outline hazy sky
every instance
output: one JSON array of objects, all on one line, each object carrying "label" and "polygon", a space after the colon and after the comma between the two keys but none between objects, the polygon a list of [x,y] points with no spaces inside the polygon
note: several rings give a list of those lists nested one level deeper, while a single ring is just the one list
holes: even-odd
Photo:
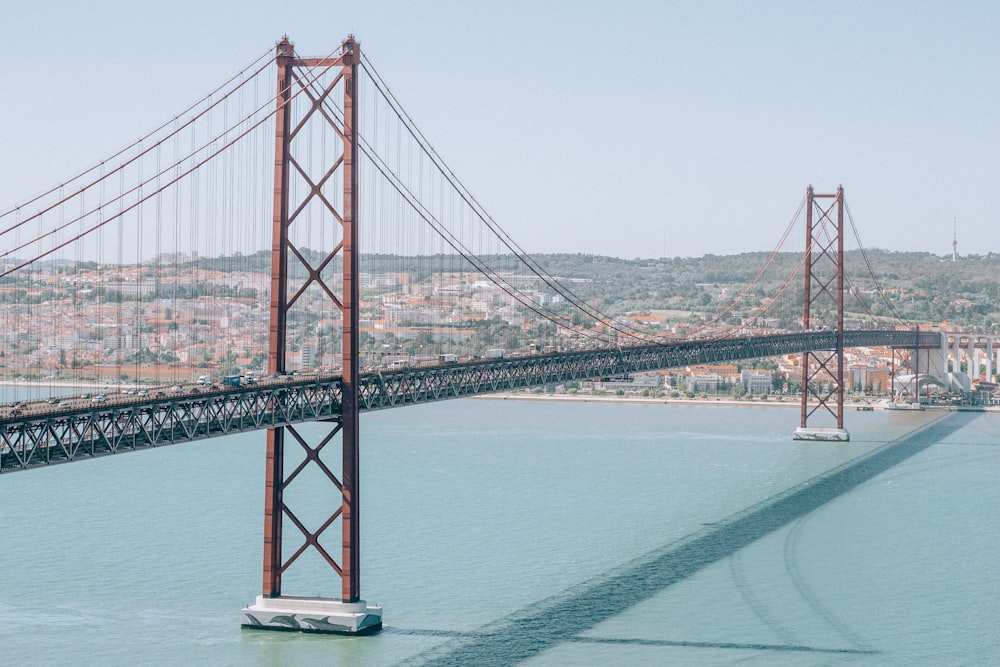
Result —
[{"label": "hazy sky", "polygon": [[1000,208],[994,202],[1000,176],[1000,2],[749,2],[559,2],[507,0],[491,2],[272,1],[60,2],[0,0],[0,35],[6,45],[0,125],[0,205],[4,210],[90,166],[186,108],[288,34],[302,55],[325,55],[351,32],[427,137],[500,224],[529,252],[583,252],[628,257],[689,256],[772,249],[810,182],[823,193],[842,185],[866,246],[950,254],[953,219],[958,221],[959,253],[1000,251]]}]

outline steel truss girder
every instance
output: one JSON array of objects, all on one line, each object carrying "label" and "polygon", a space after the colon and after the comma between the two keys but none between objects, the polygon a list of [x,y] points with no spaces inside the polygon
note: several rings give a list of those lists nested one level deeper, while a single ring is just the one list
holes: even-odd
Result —
[{"label": "steel truss girder", "polygon": [[[432,401],[597,377],[604,377],[634,372],[799,353],[815,348],[824,349],[836,342],[836,332],[810,332],[710,341],[695,341],[664,345],[650,345],[534,356],[494,361],[485,361],[392,371],[361,377],[361,406],[363,410],[384,409]],[[845,344],[856,347],[890,345],[889,341],[898,341],[905,347],[933,347],[940,344],[940,334],[874,330],[845,332]]]},{"label": "steel truss girder", "polygon": [[0,472],[86,459],[178,443],[302,422],[339,418],[341,407],[340,377],[330,377],[320,381],[260,385],[211,393],[134,401],[121,397],[87,409],[61,410],[56,409],[0,421]]},{"label": "steel truss girder", "polygon": [[[324,376],[237,388],[194,396],[158,398],[137,402],[106,404],[87,409],[58,410],[0,420],[0,473],[27,469],[232,434],[313,421],[339,420],[341,412],[340,376]],[[419,368],[362,375],[359,381],[361,410],[370,411],[556,383],[637,372],[807,352],[813,349],[828,349],[836,343],[835,331],[781,334],[712,341],[697,341],[562,353]],[[886,330],[845,331],[845,347],[894,346],[904,348],[934,349],[941,346],[941,333]]]}]

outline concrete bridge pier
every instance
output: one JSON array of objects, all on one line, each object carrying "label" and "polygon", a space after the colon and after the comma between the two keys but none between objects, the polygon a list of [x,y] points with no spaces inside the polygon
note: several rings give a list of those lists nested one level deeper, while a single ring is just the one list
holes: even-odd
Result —
[{"label": "concrete bridge pier", "polygon": [[[919,374],[932,376],[941,382],[947,382],[950,376],[948,367],[949,355],[949,350],[947,337],[941,336],[941,347],[933,349],[919,349],[911,352],[911,368],[916,369]],[[957,369],[957,360],[953,367]]]},{"label": "concrete bridge pier", "polygon": [[985,379],[988,383],[993,381],[993,370],[994,348],[994,339],[991,337],[985,337],[985,344],[984,360],[985,364]]},{"label": "concrete bridge pier", "polygon": [[254,604],[244,608],[241,612],[241,627],[250,629],[285,630],[299,632],[356,635],[364,635],[378,631],[382,626],[382,607],[367,604],[363,599],[356,602],[343,602],[335,599],[286,596],[271,598],[259,594]]}]

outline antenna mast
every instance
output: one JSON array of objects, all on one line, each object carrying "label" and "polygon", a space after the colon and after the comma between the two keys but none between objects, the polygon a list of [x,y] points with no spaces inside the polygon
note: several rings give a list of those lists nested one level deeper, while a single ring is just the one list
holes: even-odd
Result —
[{"label": "antenna mast", "polygon": [[953,223],[953,239],[952,246],[953,248],[952,261],[955,262],[957,257],[957,217],[955,217]]}]

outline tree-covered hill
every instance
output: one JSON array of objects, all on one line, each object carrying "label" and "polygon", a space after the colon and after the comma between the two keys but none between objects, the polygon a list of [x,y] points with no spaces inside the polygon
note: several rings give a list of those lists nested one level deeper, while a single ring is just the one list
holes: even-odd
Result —
[{"label": "tree-covered hill", "polygon": [[[867,261],[860,251],[845,252],[845,270],[848,285],[865,294],[866,305],[877,315],[891,317],[893,311],[906,321],[939,324],[946,321],[969,328],[988,331],[1000,325],[1000,256],[993,254],[960,258],[956,260],[927,253],[877,250],[867,250]],[[770,255],[764,251],[725,256],[710,255],[694,258],[639,259],[631,260],[591,255],[558,254],[535,257],[551,275],[566,278],[587,278],[592,282],[573,282],[572,289],[578,294],[596,302],[612,314],[648,309],[680,308],[711,313],[723,305],[725,287],[730,294],[750,282]],[[792,253],[780,253],[774,259],[772,266],[755,288],[755,293],[765,297],[776,292],[782,279],[794,270],[802,256]],[[801,296],[803,279],[800,271],[788,291]],[[871,293],[878,288],[885,294],[888,303]],[[847,298],[847,310],[862,308]],[[876,278],[871,278],[869,262]]]},{"label": "tree-covered hill", "polygon": [[[857,301],[847,299],[847,310],[864,317],[869,312],[892,320],[894,314],[909,322],[937,324],[947,322],[974,330],[989,331],[1000,327],[1000,255],[994,253],[961,257],[956,260],[924,252],[898,252],[876,249],[867,251],[867,259],[859,250],[845,253],[847,284],[859,294]],[[626,259],[586,254],[550,254],[533,256],[549,275],[566,280],[567,288],[608,314],[617,315],[647,310],[681,310],[712,314],[727,304],[726,299],[745,288],[771,256],[766,252],[751,252],[734,255],[706,255],[694,258]],[[448,260],[437,257],[402,257],[390,255],[366,255],[361,260],[362,270],[374,273],[409,271],[422,278],[439,267],[448,267]],[[751,293],[761,299],[773,296],[801,261],[801,253],[778,253]],[[788,318],[801,314],[802,270],[786,290],[797,302],[786,307]],[[516,258],[500,256],[484,258],[489,265],[524,272]],[[258,271],[269,272],[270,254],[262,252],[252,258]],[[207,268],[226,269],[225,258],[202,259],[197,263]],[[873,293],[880,287],[886,297],[885,301]],[[292,267],[292,273],[301,272],[301,267]],[[304,251],[307,257],[320,254]],[[339,271],[339,263],[329,268]],[[869,263],[876,277],[872,279]]]}]

